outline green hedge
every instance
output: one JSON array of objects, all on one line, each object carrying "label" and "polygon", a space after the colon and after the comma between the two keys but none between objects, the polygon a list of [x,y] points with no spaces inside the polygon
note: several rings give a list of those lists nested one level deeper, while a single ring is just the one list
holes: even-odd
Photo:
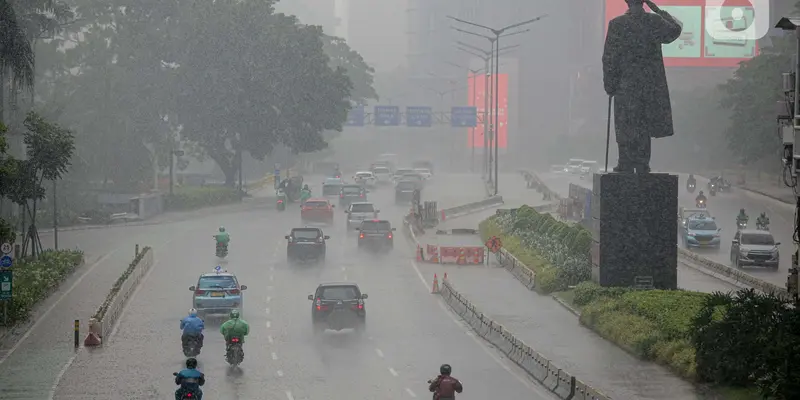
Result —
[{"label": "green hedge", "polygon": [[165,209],[170,211],[181,210],[190,210],[204,207],[220,205],[232,203],[239,200],[239,195],[237,190],[232,188],[217,186],[205,186],[203,187],[185,187],[175,188],[173,194],[165,196]]},{"label": "green hedge", "polygon": [[590,278],[589,248],[592,240],[589,232],[581,226],[568,224],[557,220],[547,213],[540,213],[528,206],[522,206],[514,211],[498,214],[482,222],[480,226],[484,240],[491,236],[502,237],[504,248],[533,270],[536,274],[536,291],[545,294],[563,290]]},{"label": "green hedge", "polygon": [[130,275],[141,261],[147,252],[151,250],[150,246],[146,246],[138,253],[134,259],[113,285],[105,300],[92,317],[97,320],[100,320],[104,317],[107,310],[114,298]]},{"label": "green hedge", "polygon": [[711,294],[678,290],[672,291],[639,291],[627,288],[603,288],[591,282],[583,282],[574,289],[573,303],[582,309],[580,321],[607,339],[643,358],[664,364],[680,376],[697,381],[725,387],[744,388],[737,393],[743,398],[751,397],[752,388],[757,387],[762,399],[800,399],[800,311],[781,299],[749,289],[727,294],[717,293]]},{"label": "green hedge", "polygon": [[9,323],[23,322],[28,319],[33,308],[36,304],[47,297],[68,276],[83,262],[83,253],[79,251],[67,250],[57,251],[50,250],[42,252],[37,260],[24,260],[17,263],[13,270],[13,297],[8,309]]}]

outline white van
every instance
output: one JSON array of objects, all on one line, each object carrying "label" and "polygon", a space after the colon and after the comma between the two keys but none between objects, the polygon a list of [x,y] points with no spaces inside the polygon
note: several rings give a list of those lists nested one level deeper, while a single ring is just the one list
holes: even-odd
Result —
[{"label": "white van", "polygon": [[598,171],[598,165],[597,161],[594,161],[584,160],[581,166],[581,171],[579,171],[583,174],[594,173]]},{"label": "white van", "polygon": [[564,172],[576,174],[581,172],[580,171],[584,160],[580,159],[570,159],[566,164],[564,168]]}]

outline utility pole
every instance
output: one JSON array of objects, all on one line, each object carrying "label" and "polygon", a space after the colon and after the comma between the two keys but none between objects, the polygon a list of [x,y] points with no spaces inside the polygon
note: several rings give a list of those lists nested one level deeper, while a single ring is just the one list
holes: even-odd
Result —
[{"label": "utility pole", "polygon": [[58,239],[58,219],[57,196],[57,180],[54,179],[52,182],[53,198],[53,217],[54,239],[54,247],[57,252],[59,250]]},{"label": "utility pole", "polygon": [[492,42],[493,48],[496,46],[498,50],[495,54],[494,67],[494,84],[495,88],[494,109],[494,137],[495,141],[494,168],[494,195],[498,195],[499,187],[499,114],[499,53],[500,37],[523,33],[530,30],[519,31],[505,34],[507,30],[527,25],[540,20],[547,15],[543,15],[533,19],[510,25],[499,29],[495,29],[487,26],[468,21],[450,16],[446,16],[452,20],[491,31],[494,35],[494,37],[485,36],[467,31],[457,30],[486,38]]}]

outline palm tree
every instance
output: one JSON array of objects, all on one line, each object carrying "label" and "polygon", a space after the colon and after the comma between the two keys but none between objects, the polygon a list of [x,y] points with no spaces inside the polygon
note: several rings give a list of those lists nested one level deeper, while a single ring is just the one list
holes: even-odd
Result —
[{"label": "palm tree", "polygon": [[0,77],[5,83],[6,77],[10,77],[13,88],[24,88],[32,91],[34,83],[34,52],[30,41],[23,26],[18,21],[17,15],[10,0],[0,0]]}]

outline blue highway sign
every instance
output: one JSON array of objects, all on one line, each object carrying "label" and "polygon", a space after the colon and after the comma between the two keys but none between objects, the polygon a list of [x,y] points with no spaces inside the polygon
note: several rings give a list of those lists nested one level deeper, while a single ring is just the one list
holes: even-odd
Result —
[{"label": "blue highway sign", "polygon": [[451,127],[476,127],[478,122],[477,113],[477,107],[471,106],[465,107],[452,107],[451,112]]},{"label": "blue highway sign", "polygon": [[420,106],[408,106],[406,109],[406,118],[407,126],[412,127],[431,127],[433,122],[432,113],[432,107]]},{"label": "blue highway sign", "polygon": [[348,118],[345,124],[347,126],[365,126],[365,110],[364,106],[353,106],[348,114]]},{"label": "blue highway sign", "polygon": [[399,126],[400,122],[400,111],[398,106],[375,106],[374,111],[374,125],[379,126]]},{"label": "blue highway sign", "polygon": [[13,262],[12,258],[8,255],[3,255],[0,259],[0,268],[9,268],[12,266]]}]

